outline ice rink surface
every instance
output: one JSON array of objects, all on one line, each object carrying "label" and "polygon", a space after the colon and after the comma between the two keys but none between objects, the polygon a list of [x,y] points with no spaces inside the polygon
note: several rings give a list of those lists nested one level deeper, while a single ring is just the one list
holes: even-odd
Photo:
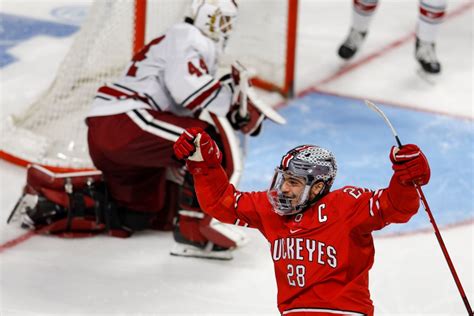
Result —
[{"label": "ice rink surface", "polygon": [[[248,155],[240,188],[244,190],[266,190],[273,171],[282,154],[289,148],[302,143],[315,143],[333,150],[340,165],[335,188],[348,184],[374,188],[386,186],[391,173],[388,152],[393,140],[389,130],[378,116],[363,105],[362,99],[375,100],[392,120],[403,142],[418,143],[425,151],[432,166],[432,179],[425,191],[465,290],[472,304],[474,300],[473,277],[474,160],[473,97],[473,1],[448,1],[448,14],[438,36],[437,51],[443,67],[443,74],[431,85],[416,74],[417,65],[413,57],[414,43],[413,33],[417,16],[417,0],[381,0],[368,37],[359,55],[347,65],[337,58],[336,50],[348,31],[351,4],[349,0],[300,0],[296,87],[299,97],[288,103],[279,104],[281,113],[290,122],[282,128],[266,123],[262,136],[249,140]],[[168,253],[172,243],[172,235],[162,232],[143,232],[125,240],[101,236],[86,239],[66,240],[38,235],[8,248],[8,242],[26,234],[16,225],[5,225],[6,218],[20,194],[25,178],[25,170],[0,160],[0,315],[224,315],[277,315],[275,282],[268,244],[257,232],[246,230],[251,242],[234,252],[234,260],[227,262],[171,257]],[[20,112],[41,94],[53,80],[58,66],[71,44],[75,33],[88,9],[87,1],[51,1],[1,0],[0,5],[0,76],[1,118]],[[370,275],[372,297],[377,315],[465,315],[464,307],[424,211],[420,210],[410,223],[391,227],[377,234],[375,263]]]}]

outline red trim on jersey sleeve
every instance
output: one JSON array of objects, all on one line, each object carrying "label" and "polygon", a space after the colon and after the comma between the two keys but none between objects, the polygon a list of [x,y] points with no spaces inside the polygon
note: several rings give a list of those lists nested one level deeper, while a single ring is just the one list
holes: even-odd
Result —
[{"label": "red trim on jersey sleeve", "polygon": [[205,90],[198,95],[189,103],[185,105],[185,107],[191,110],[193,110],[197,107],[199,106],[217,90],[221,87],[221,86],[220,82],[216,80],[214,83],[211,83],[211,87]]},{"label": "red trim on jersey sleeve", "polygon": [[147,98],[140,95],[139,93],[131,91],[127,93],[106,85],[104,85],[98,89],[98,93],[104,94],[120,100],[127,99],[132,99],[139,100],[151,106],[152,106]]}]

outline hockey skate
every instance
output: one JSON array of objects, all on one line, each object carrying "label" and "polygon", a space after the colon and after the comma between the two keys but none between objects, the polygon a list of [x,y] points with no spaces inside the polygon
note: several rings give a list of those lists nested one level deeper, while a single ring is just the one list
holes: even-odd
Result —
[{"label": "hockey skate", "polygon": [[353,57],[364,40],[366,36],[367,32],[363,32],[355,30],[356,29],[351,28],[351,29],[348,36],[344,42],[340,47],[338,51],[338,55],[342,58],[346,60],[347,60]]},{"label": "hockey skate", "polygon": [[421,67],[417,71],[418,75],[424,80],[431,84],[435,84],[437,78],[441,71],[441,67],[440,63],[437,58],[435,48],[435,44],[430,42],[424,42],[417,38],[416,40],[415,53],[415,58],[419,63]]},{"label": "hockey skate", "polygon": [[416,58],[425,72],[431,74],[437,74],[441,72],[441,66],[437,58],[435,48],[435,43],[421,41],[418,37],[416,40],[415,55]]}]

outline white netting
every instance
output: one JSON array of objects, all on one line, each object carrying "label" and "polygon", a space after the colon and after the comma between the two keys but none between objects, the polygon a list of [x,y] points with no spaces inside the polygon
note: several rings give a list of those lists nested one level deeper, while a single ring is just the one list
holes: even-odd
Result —
[{"label": "white netting", "polygon": [[284,86],[285,71],[287,38],[286,38],[288,23],[287,24],[288,6],[288,1],[294,0],[241,0],[239,3],[239,15],[235,30],[229,43],[228,50],[228,55],[224,58],[224,62],[230,63],[233,59],[237,59],[248,68],[255,69],[259,77],[265,80],[273,83],[280,87]]},{"label": "white netting", "polygon": [[[134,27],[134,0],[97,0],[90,9],[88,17],[79,31],[69,52],[61,65],[55,80],[46,92],[22,114],[11,118],[2,124],[0,136],[0,150],[24,160],[52,166],[78,168],[92,167],[87,148],[87,130],[84,119],[98,87],[120,75],[132,56]],[[239,5],[239,15],[234,33],[229,43],[228,55],[224,60],[227,64],[237,58],[249,68],[255,69],[260,77],[281,86],[283,81],[286,49],[287,7],[288,0],[240,0]],[[183,19],[186,8],[191,0],[151,0],[147,4],[146,42],[159,35],[172,24]]]},{"label": "white netting", "polygon": [[10,119],[10,124],[4,124],[0,141],[0,149],[22,159],[47,165],[80,168],[92,166],[88,153],[86,138],[87,134],[84,119],[98,86],[118,76],[130,59],[132,50],[133,10],[133,1],[98,0],[94,3],[88,16],[60,67],[53,83],[45,93],[22,114]]}]

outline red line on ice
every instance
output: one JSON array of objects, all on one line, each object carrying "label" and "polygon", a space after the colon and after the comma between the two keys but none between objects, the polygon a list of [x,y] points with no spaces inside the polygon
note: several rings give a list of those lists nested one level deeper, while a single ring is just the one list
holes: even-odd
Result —
[{"label": "red line on ice", "polygon": [[[410,33],[394,41],[383,47],[379,50],[372,53],[358,61],[350,64],[316,83],[314,87],[309,89],[310,90],[314,89],[322,85],[329,83],[362,66],[387,53],[412,40],[415,36],[415,32],[410,32]],[[458,16],[466,12],[470,8],[474,5],[473,1],[464,4],[455,9],[446,15],[445,20],[448,20]],[[304,95],[305,91],[302,92]]]}]

